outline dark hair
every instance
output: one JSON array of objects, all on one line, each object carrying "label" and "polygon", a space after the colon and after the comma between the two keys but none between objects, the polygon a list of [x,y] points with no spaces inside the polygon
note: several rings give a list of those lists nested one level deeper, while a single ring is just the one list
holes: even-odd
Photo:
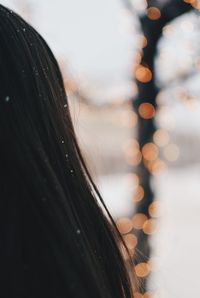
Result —
[{"label": "dark hair", "polygon": [[[88,172],[77,143],[70,115],[62,77],[57,62],[47,44],[39,34],[17,14],[0,5],[0,257],[1,287],[0,292],[2,297],[36,297],[113,298],[132,297],[130,284],[127,270],[120,252],[119,245],[122,241],[113,220],[105,206],[101,197]],[[103,205],[107,215],[102,210],[100,205]]]}]

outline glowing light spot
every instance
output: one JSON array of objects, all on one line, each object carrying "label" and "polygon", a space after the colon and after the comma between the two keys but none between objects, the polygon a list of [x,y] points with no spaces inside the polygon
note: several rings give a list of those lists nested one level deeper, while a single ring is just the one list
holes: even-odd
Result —
[{"label": "glowing light spot", "polygon": [[144,191],[143,187],[139,185],[135,190],[133,200],[134,202],[138,202],[142,200],[144,197]]},{"label": "glowing light spot", "polygon": [[[141,48],[145,48],[147,46],[148,42],[147,37],[141,34],[139,38],[139,42],[138,40],[139,45]],[[136,60],[138,61],[138,65],[141,61],[142,56],[141,53],[138,53],[136,54],[140,56],[140,59]]]},{"label": "glowing light spot", "polygon": [[151,143],[148,143],[144,145],[142,149],[142,153],[144,158],[149,161],[153,161],[157,158],[159,153],[158,149],[155,144]]},{"label": "glowing light spot", "polygon": [[134,215],[132,219],[133,226],[134,228],[140,230],[138,229],[142,229],[144,224],[147,219],[147,216],[145,214],[141,213],[138,213]]},{"label": "glowing light spot", "polygon": [[142,48],[145,48],[148,44],[148,42],[147,37],[143,36]]},{"label": "glowing light spot", "polygon": [[138,109],[139,114],[142,118],[146,119],[150,119],[154,117],[155,115],[155,109],[153,105],[149,103],[145,102],[147,103],[144,103],[140,104],[139,108]]},{"label": "glowing light spot", "polygon": [[135,271],[137,276],[140,277],[144,278],[144,277],[148,276],[150,272],[150,268],[148,264],[144,262],[140,263],[135,266]]},{"label": "glowing light spot", "polygon": [[155,202],[152,202],[149,206],[148,210],[151,217],[157,218],[159,215],[160,203],[157,201],[153,201]]},{"label": "glowing light spot", "polygon": [[152,77],[152,73],[150,69],[149,68],[142,65],[140,65],[136,68],[135,75],[136,79],[141,82],[143,83],[147,83],[151,81]]},{"label": "glowing light spot", "polygon": [[141,162],[142,158],[142,156],[139,150],[138,150],[136,154],[134,152],[131,154],[126,155],[126,160],[127,164],[134,166],[140,165],[138,164]]},{"label": "glowing light spot", "polygon": [[173,162],[177,160],[180,154],[180,151],[177,145],[175,144],[170,144],[165,148],[163,153],[165,158],[169,161]]},{"label": "glowing light spot", "polygon": [[139,144],[137,140],[135,139],[130,139],[128,140],[127,140],[125,144],[124,143],[123,148],[124,152],[126,152],[130,150],[130,151],[134,150],[138,150],[139,148]]},{"label": "glowing light spot", "polygon": [[154,233],[156,229],[156,223],[154,219],[149,219],[145,221],[143,225],[143,232],[148,235],[150,235]]},{"label": "glowing light spot", "polygon": [[137,238],[136,236],[132,234],[127,234],[129,235],[126,235],[123,237],[127,247],[128,248],[131,250],[135,248],[137,244]]},{"label": "glowing light spot", "polygon": [[139,149],[139,145],[137,141],[133,139],[130,140],[129,139],[123,147],[123,152],[124,150],[126,160],[128,164],[133,165],[138,165],[142,159],[140,150]]},{"label": "glowing light spot", "polygon": [[150,268],[151,271],[156,271],[157,270],[156,265],[157,263],[158,265],[160,261],[158,257],[152,256],[154,257],[152,257],[148,260],[148,264]]},{"label": "glowing light spot", "polygon": [[159,147],[163,147],[166,146],[169,142],[170,138],[168,132],[166,130],[162,129],[159,129],[154,133],[153,138],[153,139],[157,146],[158,145]]},{"label": "glowing light spot", "polygon": [[131,220],[128,218],[119,218],[121,219],[117,220],[116,224],[118,229],[121,234],[125,234],[129,233],[132,229],[133,228],[133,224]]},{"label": "glowing light spot", "polygon": [[158,20],[161,16],[161,12],[158,8],[154,7],[150,7],[149,9],[148,7],[147,14],[148,18],[152,20]]},{"label": "glowing light spot", "polygon": [[153,162],[151,164],[149,169],[152,174],[156,176],[157,175],[159,175],[165,172],[167,172],[165,171],[169,168],[167,166],[162,160],[158,159]]},{"label": "glowing light spot", "polygon": [[8,96],[5,97],[5,102],[9,102],[10,101],[10,97]]},{"label": "glowing light spot", "polygon": [[[139,66],[137,65],[141,63],[142,56],[140,52],[136,52],[138,53],[135,53],[134,60],[134,65],[135,65]],[[134,72],[135,74],[135,70],[134,68]],[[141,46],[142,48],[142,43]]]}]

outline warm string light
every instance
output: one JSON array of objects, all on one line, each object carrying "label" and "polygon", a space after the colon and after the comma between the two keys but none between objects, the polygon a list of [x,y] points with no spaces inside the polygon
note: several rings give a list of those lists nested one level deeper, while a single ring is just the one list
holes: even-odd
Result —
[{"label": "warm string light", "polygon": [[148,219],[146,215],[142,213],[138,213],[134,215],[132,219],[133,227],[133,228],[137,230],[141,230],[142,229],[144,224],[147,219]]},{"label": "warm string light", "polygon": [[137,276],[141,278],[147,277],[149,275],[150,271],[150,265],[149,267],[148,263],[142,262],[140,263],[138,263],[135,267],[135,271]]},{"label": "warm string light", "polygon": [[155,233],[156,229],[157,229],[156,220],[154,219],[149,219],[145,221],[143,225],[143,232],[147,235],[153,235],[151,234]]},{"label": "warm string light", "polygon": [[135,190],[134,192],[133,201],[134,203],[138,203],[139,202],[144,198],[144,193],[145,195],[143,187],[140,185],[138,185]]},{"label": "warm string light", "polygon": [[[123,147],[124,152],[126,161],[129,165],[133,166],[137,166],[143,161],[144,165],[148,170],[151,174],[156,175],[162,174],[166,171],[168,167],[166,163],[159,157],[161,153],[167,162],[173,162],[177,161],[180,155],[180,151],[179,147],[175,144],[169,142],[170,140],[168,132],[162,129],[158,129],[154,134],[153,139],[154,142],[148,142],[140,149],[139,145],[136,139],[131,139],[127,141]],[[134,202],[139,202],[144,196],[144,191],[142,186],[138,185],[135,189]],[[162,150],[160,154],[161,148]]]},{"label": "warm string light", "polygon": [[135,166],[139,164],[141,162],[142,156],[140,151],[138,142],[134,139],[131,139],[126,142],[127,143],[123,146],[123,150],[125,154],[126,162],[130,165]]},{"label": "warm string light", "polygon": [[168,144],[170,140],[169,134],[166,130],[162,129],[158,129],[158,131],[157,129],[153,136],[153,140],[156,145],[162,148],[163,147],[167,145],[168,145]]},{"label": "warm string light", "polygon": [[161,11],[156,7],[149,7],[147,10],[147,15],[150,20],[154,21],[160,19],[161,15]]},{"label": "warm string light", "polygon": [[152,79],[152,74],[151,70],[147,67],[142,65],[138,65],[136,68],[135,72],[135,76],[138,81],[142,83],[147,83],[151,81]]},{"label": "warm string light", "polygon": [[[164,129],[157,129],[153,135],[153,141],[146,143],[141,149],[138,142],[136,139],[131,139],[127,141],[123,147],[125,158],[128,164],[133,166],[137,166],[143,161],[145,166],[152,175],[159,175],[163,173],[168,169],[167,165],[164,161],[160,159],[160,149],[162,154],[162,155],[167,162],[176,162],[180,155],[180,149],[176,144],[170,143],[170,139],[168,131]],[[147,102],[143,102],[145,103],[140,104],[138,109],[138,113],[140,117],[146,120],[152,119],[156,115],[156,111],[154,106]],[[134,202],[138,202],[142,200],[144,196],[144,190],[140,184],[135,189],[135,193],[133,199]],[[168,118],[166,111],[163,106],[162,110],[162,114],[164,118]]]},{"label": "warm string light", "polygon": [[120,218],[116,223],[117,227],[121,234],[126,234],[130,232],[133,228],[133,221],[132,223],[131,219],[124,217],[125,218]]},{"label": "warm string light", "polygon": [[151,103],[145,102],[143,103],[142,103],[139,105],[138,112],[141,118],[148,120],[148,119],[152,119],[155,115],[156,111],[155,112],[155,108]]},{"label": "warm string light", "polygon": [[148,208],[149,215],[153,218],[158,218],[160,216],[160,212],[161,206],[160,202],[156,201],[155,201],[151,203]]},{"label": "warm string light", "polygon": [[145,48],[148,44],[148,40],[146,36],[141,37],[143,38],[142,43],[142,48]]},{"label": "warm string light", "polygon": [[[142,230],[147,234],[153,234],[156,230],[156,218],[159,217],[160,207],[160,203],[156,201],[155,201],[150,204],[149,209],[149,215],[153,218],[148,218],[146,214],[140,213],[136,213],[132,218],[126,217],[121,218],[116,221],[117,228],[122,235],[130,234],[133,229],[138,230]],[[131,239],[130,237],[126,239]],[[131,241],[134,239],[130,240]]]},{"label": "warm string light", "polygon": [[[134,139],[128,140],[126,144],[122,147],[125,155],[126,162],[130,165],[135,166],[139,165],[141,161],[142,161],[151,174],[156,175],[163,173],[167,170],[167,165],[164,161],[159,158],[159,150],[158,146],[163,148],[163,157],[168,161],[173,162],[177,160],[180,154],[180,150],[176,144],[169,144],[169,137],[168,133],[160,129],[154,134],[155,143],[151,142],[147,143],[140,149],[138,142]],[[144,191],[141,185],[136,185],[135,192],[133,200],[135,203],[141,201],[144,196]]]},{"label": "warm string light", "polygon": [[129,250],[134,250],[137,244],[137,237],[133,234],[128,234],[124,236],[123,235],[124,242],[125,240],[126,245]]},{"label": "warm string light", "polygon": [[159,152],[157,147],[154,143],[148,142],[150,143],[146,143],[142,148],[142,152],[143,158],[147,161],[153,161],[157,159],[158,157]]}]

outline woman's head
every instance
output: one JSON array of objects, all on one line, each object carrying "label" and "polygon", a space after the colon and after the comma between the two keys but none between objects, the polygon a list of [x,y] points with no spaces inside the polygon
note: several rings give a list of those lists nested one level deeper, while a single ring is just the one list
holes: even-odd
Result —
[{"label": "woman's head", "polygon": [[108,212],[109,221],[105,216],[98,205],[97,198],[104,204],[88,172],[77,144],[67,102],[61,74],[57,63],[51,51],[41,36],[19,16],[0,5],[0,238],[0,247],[1,269],[4,273],[4,288],[9,285],[8,297],[43,297],[60,297],[91,298],[131,297],[127,274],[114,237],[119,236]]}]

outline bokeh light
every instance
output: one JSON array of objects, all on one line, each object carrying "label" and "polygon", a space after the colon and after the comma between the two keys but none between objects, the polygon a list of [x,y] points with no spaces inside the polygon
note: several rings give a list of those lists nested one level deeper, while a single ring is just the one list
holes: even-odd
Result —
[{"label": "bokeh light", "polygon": [[147,15],[149,19],[154,20],[158,20],[161,16],[161,11],[156,7],[151,7],[147,9]]},{"label": "bokeh light", "polygon": [[139,229],[143,229],[143,224],[144,226],[145,221],[147,221],[147,216],[145,214],[141,213],[138,213],[134,215],[132,219],[132,221],[134,229],[141,230]]},{"label": "bokeh light", "polygon": [[123,237],[126,244],[129,249],[132,250],[136,247],[137,243],[137,237],[135,235],[131,234],[128,234]]},{"label": "bokeh light", "polygon": [[144,278],[145,277],[148,275],[149,275],[150,271],[150,267],[149,267],[148,263],[143,262],[138,264],[135,266],[135,271],[137,276],[140,277]]},{"label": "bokeh light", "polygon": [[149,103],[145,102],[147,103],[144,103],[140,104],[139,108],[138,109],[139,114],[142,118],[146,119],[150,119],[154,117],[155,115],[155,109],[153,105]]},{"label": "bokeh light", "polygon": [[128,218],[119,218],[121,219],[117,220],[116,224],[118,229],[119,229],[120,233],[124,234],[128,233],[132,230],[133,226],[133,222]]},{"label": "bokeh light", "polygon": [[165,130],[163,129],[158,129],[155,133],[154,132],[153,139],[156,145],[160,147],[164,147],[165,146],[169,143],[170,139],[169,133]]},{"label": "bokeh light", "polygon": [[147,83],[151,81],[152,77],[152,73],[150,69],[149,68],[142,65],[140,65],[136,68],[135,75],[136,79],[141,82],[143,83]]},{"label": "bokeh light", "polygon": [[144,197],[144,190],[142,186],[140,185],[139,185],[135,188],[134,193],[133,200],[135,203],[141,201]]}]

